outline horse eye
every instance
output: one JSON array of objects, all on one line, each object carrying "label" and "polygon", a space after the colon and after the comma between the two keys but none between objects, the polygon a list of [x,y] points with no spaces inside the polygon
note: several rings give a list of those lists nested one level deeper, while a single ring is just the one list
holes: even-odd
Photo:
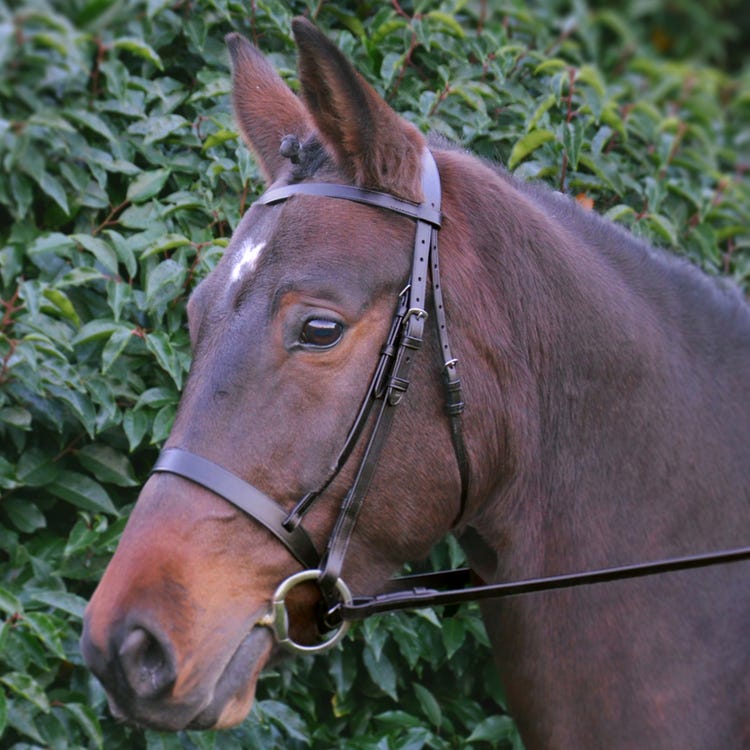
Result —
[{"label": "horse eye", "polygon": [[343,325],[337,321],[313,318],[306,321],[300,334],[299,341],[304,345],[317,348],[330,348],[337,344],[341,338],[343,333]]}]

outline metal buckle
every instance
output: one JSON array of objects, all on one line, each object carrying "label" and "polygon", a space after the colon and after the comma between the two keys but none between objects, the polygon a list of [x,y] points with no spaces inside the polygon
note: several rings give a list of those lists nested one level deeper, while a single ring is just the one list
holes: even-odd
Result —
[{"label": "metal buckle", "polygon": [[[318,580],[323,572],[314,568],[294,574],[283,581],[276,590],[272,599],[270,612],[260,619],[257,624],[271,628],[275,634],[279,644],[288,650],[293,652],[310,654],[323,652],[331,648],[341,640],[349,629],[351,622],[345,620],[340,623],[337,628],[325,637],[321,642],[311,645],[300,644],[290,638],[288,615],[285,603],[285,599],[290,590],[299,584],[311,580]],[[342,579],[338,578],[335,583],[335,588],[344,604],[351,604],[353,600],[351,592]]]},{"label": "metal buckle", "polygon": [[412,307],[414,308],[409,308],[404,316],[403,322],[404,326],[409,319],[409,318],[413,316],[418,320],[423,320],[427,318],[428,314],[426,310],[420,308]]}]

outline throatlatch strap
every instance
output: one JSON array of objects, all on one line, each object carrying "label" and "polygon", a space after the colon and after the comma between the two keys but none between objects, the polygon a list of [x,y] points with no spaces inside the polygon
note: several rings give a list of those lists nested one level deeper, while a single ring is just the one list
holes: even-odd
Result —
[{"label": "throatlatch strap", "polygon": [[450,346],[442,291],[439,260],[437,231],[433,229],[431,237],[430,255],[431,263],[431,276],[436,325],[443,362],[442,378],[444,389],[445,411],[448,416],[452,442],[459,469],[461,488],[459,514],[454,523],[458,522],[464,512],[468,490],[470,471],[468,456],[463,435],[463,426],[461,415],[465,406],[462,395],[461,380],[458,374],[457,365],[458,360],[453,356]]}]

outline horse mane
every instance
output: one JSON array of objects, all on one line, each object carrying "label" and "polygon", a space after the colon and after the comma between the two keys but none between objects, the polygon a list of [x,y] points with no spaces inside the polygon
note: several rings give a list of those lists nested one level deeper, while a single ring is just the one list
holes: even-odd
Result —
[{"label": "horse mane", "polygon": [[[550,220],[588,245],[599,249],[602,256],[618,275],[626,277],[632,282],[634,276],[648,277],[652,295],[658,304],[658,287],[672,287],[677,293],[675,297],[685,299],[695,315],[711,311],[722,319],[738,321],[746,318],[746,325],[750,325],[750,306],[738,286],[725,277],[708,275],[689,260],[650,243],[592,210],[586,210],[568,196],[540,182],[525,182],[511,174],[500,163],[480,158],[440,135],[430,134],[428,141],[430,146],[436,149],[462,153],[478,160],[490,169],[507,185],[530,200]],[[285,154],[291,161],[290,183],[332,176],[336,170],[335,160],[317,134],[313,134],[305,140],[293,142],[292,148]]]},{"label": "horse mane", "polygon": [[621,264],[626,257],[631,265],[643,267],[662,280],[668,280],[693,302],[699,303],[706,309],[726,308],[750,313],[750,308],[739,287],[726,277],[706,273],[685,257],[650,243],[592,210],[586,210],[569,197],[540,183],[525,183],[511,176],[500,167],[495,170],[504,178],[542,207],[547,215],[595,246],[616,265]]}]

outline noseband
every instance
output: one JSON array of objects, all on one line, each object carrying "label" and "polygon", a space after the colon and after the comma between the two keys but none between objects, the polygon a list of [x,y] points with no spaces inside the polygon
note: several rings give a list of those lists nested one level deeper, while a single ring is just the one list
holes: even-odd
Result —
[{"label": "noseband", "polygon": [[[395,313],[373,377],[329,479],[316,491],[305,495],[289,513],[264,493],[219,465],[180,448],[164,449],[152,471],[180,475],[218,494],[266,527],[302,565],[304,570],[284,580],[274,594],[270,613],[257,623],[273,628],[280,643],[294,651],[311,652],[326,650],[342,638],[351,622],[376,614],[407,608],[458,604],[465,601],[496,598],[634,578],[750,559],[750,547],[572,574],[465,588],[471,582],[470,571],[464,569],[396,579],[391,585],[392,593],[354,598],[341,577],[345,554],[395,413],[408,387],[412,362],[423,341],[429,278],[443,366],[444,402],[461,481],[461,516],[469,482],[469,466],[462,433],[461,413],[464,407],[456,361],[449,346],[441,286],[438,253],[438,233],[441,223],[441,196],[439,172],[430,151],[424,151],[422,161],[423,202],[417,205],[391,195],[347,185],[320,183],[298,183],[269,190],[256,201],[256,205],[274,205],[299,194],[348,200],[381,208],[416,220],[416,229],[410,281],[399,296]],[[335,478],[351,454],[369,421],[373,424],[353,484],[345,496],[324,552],[321,556],[301,523],[305,514]],[[301,582],[315,580],[324,598],[317,619],[324,639],[311,647],[291,640],[284,597]]]},{"label": "noseband", "polygon": [[[466,497],[469,472],[460,416],[464,407],[457,367],[448,339],[438,257],[438,233],[441,223],[441,190],[439,173],[432,154],[425,148],[422,158],[422,185],[424,201],[417,204],[383,193],[347,185],[323,183],[299,183],[267,190],[254,205],[274,205],[297,195],[316,196],[347,200],[380,208],[414,219],[416,223],[411,275],[408,283],[399,296],[396,310],[374,374],[353,424],[336,461],[334,472],[321,488],[304,496],[290,512],[256,488],[214,462],[179,448],[164,449],[152,472],[168,472],[187,478],[226,499],[267,528],[306,569],[285,581],[276,593],[273,623],[282,642],[286,642],[286,614],[283,603],[286,592],[302,580],[315,579],[321,589],[326,613],[342,602],[351,604],[351,596],[341,577],[345,554],[392,423],[393,417],[408,388],[411,367],[423,341],[429,279],[441,353],[445,406],[461,482],[460,517]],[[343,501],[324,553],[320,556],[301,522],[315,500],[330,484],[348,459],[369,421],[372,426],[361,461],[352,484]],[[321,650],[339,640],[349,622],[338,622],[335,636],[313,647],[293,646],[302,650]],[[324,614],[321,618],[323,630],[331,627]]]}]

